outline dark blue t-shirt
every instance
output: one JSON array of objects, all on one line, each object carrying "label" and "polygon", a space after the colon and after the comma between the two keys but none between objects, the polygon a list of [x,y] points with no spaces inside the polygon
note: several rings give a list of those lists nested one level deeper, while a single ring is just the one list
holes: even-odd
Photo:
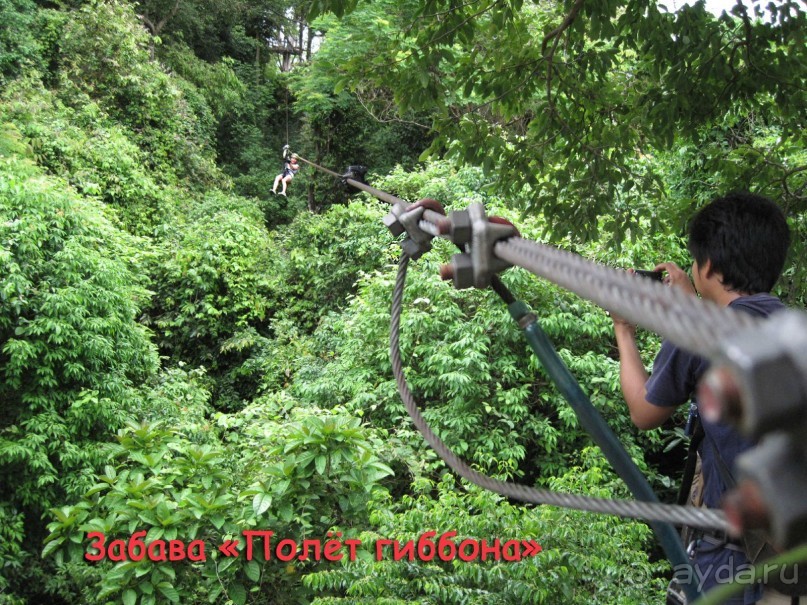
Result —
[{"label": "dark blue t-shirt", "polygon": [[[692,399],[698,404],[694,395],[697,384],[709,366],[709,361],[680,348],[665,340],[653,364],[653,372],[646,385],[646,398],[648,402],[664,407],[673,407],[686,403]],[[735,457],[752,446],[732,425],[708,422],[701,417],[705,436],[698,450],[701,456],[704,485],[704,504],[711,508],[717,508],[726,489],[715,452],[716,448],[726,466],[733,472]],[[763,317],[784,308],[783,302],[766,292],[737,298],[728,305],[732,308]]]}]

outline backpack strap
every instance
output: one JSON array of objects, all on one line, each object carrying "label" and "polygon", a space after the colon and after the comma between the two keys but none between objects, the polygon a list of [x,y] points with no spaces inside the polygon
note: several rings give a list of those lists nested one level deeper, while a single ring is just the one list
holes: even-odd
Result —
[{"label": "backpack strap", "polygon": [[697,451],[704,437],[704,430],[695,405],[691,404],[685,433],[691,436],[682,480],[677,499],[678,505],[685,505],[689,503],[689,499],[696,470],[698,454]]},{"label": "backpack strap", "polygon": [[[771,548],[767,538],[766,532],[759,530],[745,531],[742,540],[744,545],[745,553],[750,563],[755,564],[765,550]],[[736,487],[736,481],[732,473],[724,459],[720,453],[713,439],[710,435],[706,435],[706,440],[709,445],[717,463],[718,470],[725,485],[729,489]]]}]

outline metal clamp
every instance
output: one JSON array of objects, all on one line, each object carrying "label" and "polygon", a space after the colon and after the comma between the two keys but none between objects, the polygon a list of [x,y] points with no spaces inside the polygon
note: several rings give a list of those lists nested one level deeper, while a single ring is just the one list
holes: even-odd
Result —
[{"label": "metal clamp", "polygon": [[795,435],[781,432],[768,436],[756,447],[744,453],[737,458],[736,464],[740,482],[736,488],[727,494],[723,504],[727,517],[734,527],[741,530],[760,528],[768,529],[773,542],[781,548],[790,548],[807,541],[807,500],[804,496],[807,491],[807,477],[804,472],[807,463],[803,443],[797,443]]},{"label": "metal clamp", "polygon": [[422,222],[426,214],[444,216],[444,211],[438,201],[427,198],[408,206],[401,203],[394,205],[391,212],[384,218],[383,222],[395,237],[406,232],[407,236],[400,244],[402,249],[412,260],[416,260],[431,249],[431,241],[435,234],[428,232],[422,228]]},{"label": "metal clamp", "polygon": [[349,188],[353,191],[360,191],[352,186],[348,182],[349,179],[363,184],[367,184],[366,175],[368,168],[362,165],[349,165],[345,173],[340,176],[341,184]]},{"label": "metal clamp", "polygon": [[703,379],[699,394],[702,413],[707,420],[735,422],[749,437],[758,438],[771,431],[804,429],[807,418],[807,315],[794,311],[781,311],[754,329],[744,331],[723,341],[721,358]]},{"label": "metal clamp", "polygon": [[721,342],[721,357],[702,379],[698,394],[702,417],[708,421],[732,422],[750,437],[761,440],[759,444],[737,458],[736,468],[740,483],[725,496],[723,508],[732,525],[739,531],[760,528],[768,529],[774,543],[783,548],[788,548],[807,540],[807,477],[804,473],[807,463],[807,319],[803,313],[782,310],[755,328],[743,331]]},{"label": "metal clamp", "polygon": [[518,234],[518,230],[508,221],[499,217],[486,218],[484,206],[478,202],[469,206],[467,211],[451,212],[451,240],[460,247],[470,246],[469,252],[453,255],[451,264],[441,267],[441,276],[445,279],[451,279],[458,290],[473,287],[483,288],[489,286],[494,275],[512,266],[511,264],[496,257],[493,252],[494,245],[498,242]]}]

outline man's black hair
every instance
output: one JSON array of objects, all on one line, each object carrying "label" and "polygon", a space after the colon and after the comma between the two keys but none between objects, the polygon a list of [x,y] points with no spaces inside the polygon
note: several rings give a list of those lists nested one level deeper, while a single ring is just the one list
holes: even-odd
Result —
[{"label": "man's black hair", "polygon": [[690,224],[688,249],[701,268],[709,259],[712,270],[722,275],[722,283],[733,291],[751,294],[770,291],[779,277],[783,268],[790,242],[790,232],[783,211],[768,198],[745,192],[736,192],[715,200],[698,212]]}]

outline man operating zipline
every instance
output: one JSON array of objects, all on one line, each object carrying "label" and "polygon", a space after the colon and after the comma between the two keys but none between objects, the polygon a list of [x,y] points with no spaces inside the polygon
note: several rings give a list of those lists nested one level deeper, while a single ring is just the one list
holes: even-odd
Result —
[{"label": "man operating zipline", "polygon": [[[673,263],[661,263],[654,269],[666,271],[665,283],[686,293],[760,317],[765,317],[784,308],[782,302],[770,293],[782,270],[790,242],[790,233],[785,217],[776,204],[764,197],[747,193],[735,193],[713,201],[695,216],[690,226],[688,248],[693,257],[692,274],[694,286],[685,272]],[[647,430],[659,427],[671,416],[677,406],[688,403],[697,385],[709,366],[708,360],[680,348],[665,340],[654,362],[652,375],[647,375],[635,340],[635,326],[617,316],[613,316],[616,339],[620,355],[620,377],[622,390],[633,422],[640,429]],[[734,462],[738,455],[753,446],[734,426],[721,422],[710,422],[701,416],[704,437],[698,449],[703,471],[702,504],[713,509],[719,508],[723,494],[734,485]],[[694,533],[688,551],[707,592],[720,582],[725,582],[753,564],[760,549],[737,539],[732,539],[724,533],[700,530]],[[761,585],[747,586],[743,596],[726,601],[726,605],[748,605],[759,602]],[[766,603],[772,603],[772,591],[766,590]]]}]

